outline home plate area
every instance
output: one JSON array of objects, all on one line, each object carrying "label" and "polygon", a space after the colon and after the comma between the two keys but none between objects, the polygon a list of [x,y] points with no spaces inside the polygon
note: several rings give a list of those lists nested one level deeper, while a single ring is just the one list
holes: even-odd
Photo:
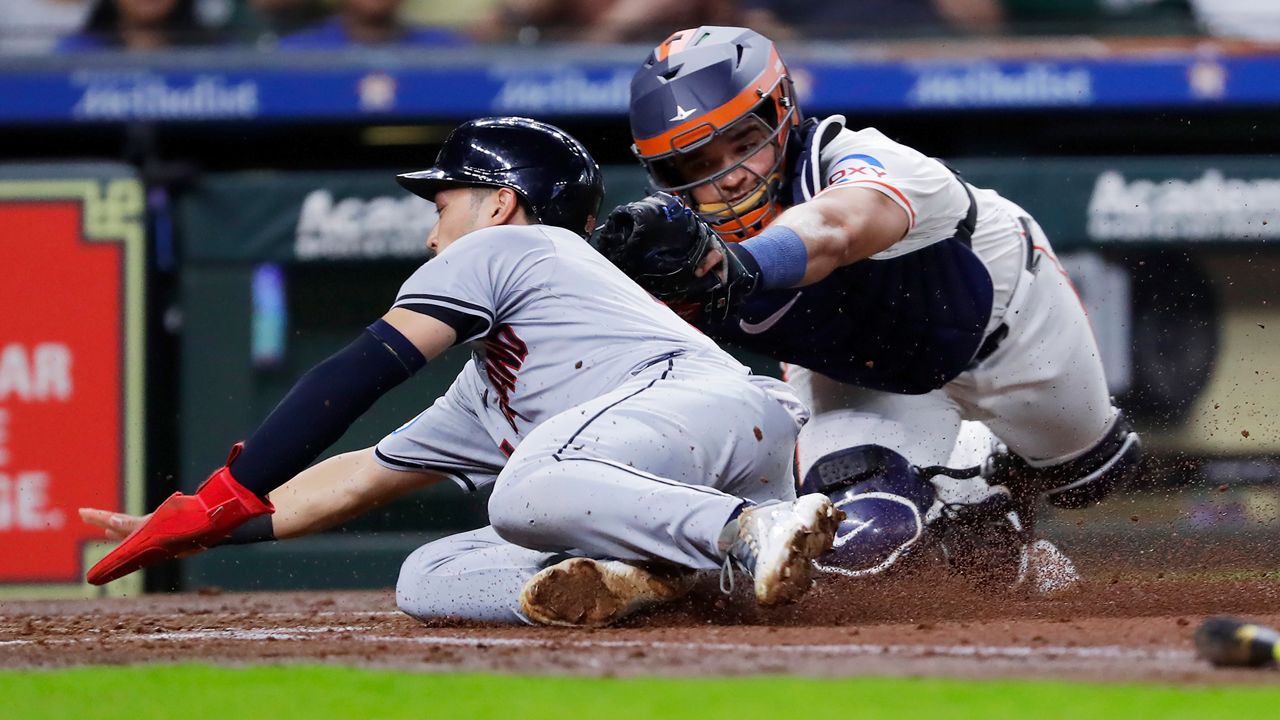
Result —
[{"label": "home plate area", "polygon": [[200,592],[117,599],[0,602],[0,668],[24,668],[111,664],[202,662],[220,664],[319,663],[420,670],[604,676],[722,676],[727,675],[1025,677],[1179,682],[1266,681],[1271,673],[1215,669],[1195,656],[1190,636],[1203,616],[1236,613],[1273,625],[1280,623],[1280,584],[1267,573],[1140,572],[1096,562],[1074,588],[1052,595],[984,591],[954,577],[879,578],[874,581],[825,576],[801,603],[764,611],[740,594],[724,597],[709,580],[680,602],[601,631],[443,623],[425,625],[397,611],[391,591],[264,593],[224,593],[209,587]]}]

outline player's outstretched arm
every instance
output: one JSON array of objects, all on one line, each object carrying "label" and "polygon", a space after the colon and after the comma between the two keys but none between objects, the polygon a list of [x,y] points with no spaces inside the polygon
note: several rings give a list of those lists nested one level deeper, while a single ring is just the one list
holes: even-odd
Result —
[{"label": "player's outstretched arm", "polygon": [[165,559],[190,554],[223,542],[233,531],[248,523],[250,529],[270,527],[273,508],[266,495],[302,472],[379,398],[411,376],[451,344],[457,336],[444,322],[425,316],[416,319],[411,312],[394,309],[364,330],[354,341],[304,374],[246,442],[235,445],[224,467],[215,471],[193,494],[174,493],[113,550],[87,573],[90,584],[101,585]]},{"label": "player's outstretched arm", "polygon": [[[271,494],[276,513],[263,517],[264,525],[243,533],[232,532],[231,543],[299,537],[326,530],[408,493],[439,481],[443,477],[434,473],[404,472],[385,468],[373,459],[373,448],[337,455],[311,467],[291,479]],[[121,540],[145,523],[150,515],[140,516],[92,508],[80,508],[79,515],[86,524],[102,529],[108,539]]]},{"label": "player's outstretched arm", "polygon": [[442,474],[428,472],[410,472],[388,469],[375,461],[373,447],[332,457],[300,473],[270,495],[277,509],[272,518],[273,539],[286,539],[320,532],[340,524],[415,490],[427,487],[445,478]]}]

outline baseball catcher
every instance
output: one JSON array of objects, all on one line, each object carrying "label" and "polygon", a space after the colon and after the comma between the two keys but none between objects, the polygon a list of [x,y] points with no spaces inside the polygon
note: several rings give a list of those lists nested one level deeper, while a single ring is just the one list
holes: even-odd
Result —
[{"label": "baseball catcher", "polygon": [[[993,191],[972,186],[944,164],[871,129],[851,130],[841,116],[804,120],[788,70],[771,41],[750,29],[707,26],[676,32],[652,51],[632,78],[630,112],[633,149],[660,194],[613,210],[594,243],[611,261],[713,338],[774,357],[814,417],[798,437],[798,462],[802,489],[832,494],[849,516],[836,540],[840,565],[852,573],[881,571],[924,538],[944,538],[947,529],[985,518],[1008,529],[1016,548],[1030,540],[1012,502],[1028,510],[1037,496],[1066,509],[1091,506],[1134,475],[1140,455],[1138,437],[1110,399],[1097,347],[1085,313],[1045,234],[1027,211]],[[945,472],[945,467],[980,467],[976,472]]]}]

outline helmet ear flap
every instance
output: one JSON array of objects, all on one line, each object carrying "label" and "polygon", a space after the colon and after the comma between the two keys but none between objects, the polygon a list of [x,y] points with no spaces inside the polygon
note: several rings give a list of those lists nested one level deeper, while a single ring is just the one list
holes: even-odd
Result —
[{"label": "helmet ear flap", "polygon": [[[593,231],[603,198],[602,186],[574,183],[561,186],[554,191],[543,213],[547,217],[541,218],[541,222],[573,230],[584,236],[588,235]],[[580,231],[575,225],[580,221],[586,222]],[[569,208],[573,210],[567,213],[561,212],[559,208]]]}]

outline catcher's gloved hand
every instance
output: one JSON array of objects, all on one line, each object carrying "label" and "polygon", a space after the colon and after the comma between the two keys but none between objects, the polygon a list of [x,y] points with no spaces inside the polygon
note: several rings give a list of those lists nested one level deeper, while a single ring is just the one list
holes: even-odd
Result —
[{"label": "catcher's gloved hand", "polygon": [[[657,193],[641,200],[616,207],[592,241],[593,246],[620,269],[658,299],[678,310],[694,309],[699,317],[690,317],[688,312],[681,312],[687,319],[717,322],[729,315],[758,284],[759,278],[754,262],[745,264],[708,224],[675,197],[665,193]],[[711,250],[717,250],[723,258],[716,268],[699,278],[695,273]]]}]

